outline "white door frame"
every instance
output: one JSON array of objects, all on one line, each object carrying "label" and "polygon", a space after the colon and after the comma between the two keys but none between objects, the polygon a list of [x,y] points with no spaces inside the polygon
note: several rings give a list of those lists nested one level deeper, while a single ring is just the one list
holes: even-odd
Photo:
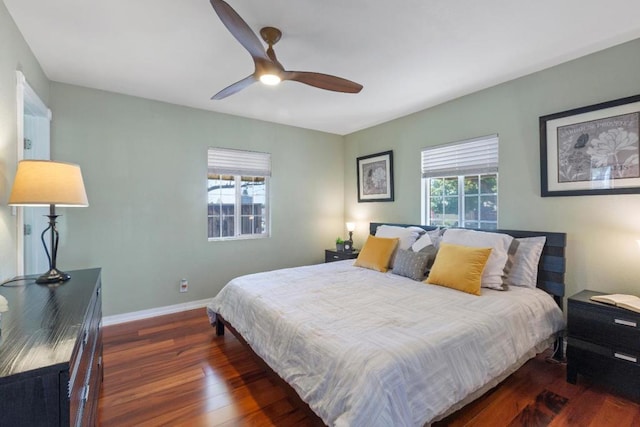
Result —
[{"label": "white door frame", "polygon": [[[22,71],[16,70],[17,84],[16,88],[17,114],[17,161],[24,159],[24,115],[26,111],[35,116],[48,118],[49,124],[52,118],[51,111],[28,83]],[[16,267],[17,275],[24,275],[25,266],[24,247],[24,208],[20,207],[14,207],[12,212],[17,218],[17,265]],[[51,142],[47,141],[48,145]]]}]

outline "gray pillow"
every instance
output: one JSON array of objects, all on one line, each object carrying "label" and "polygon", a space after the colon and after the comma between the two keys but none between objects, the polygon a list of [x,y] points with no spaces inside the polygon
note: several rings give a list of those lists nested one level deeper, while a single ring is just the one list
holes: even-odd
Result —
[{"label": "gray pillow", "polygon": [[438,251],[438,247],[432,244],[433,245],[428,245],[421,249],[418,253],[422,253],[430,255],[430,259],[427,266],[427,270],[431,268],[435,260]]},{"label": "gray pillow", "polygon": [[433,247],[431,245],[419,252],[415,252],[408,250],[398,249],[396,253],[394,264],[392,272],[395,274],[410,278],[417,281],[421,281],[425,279],[427,270],[433,262],[435,252],[426,251],[426,248]]}]

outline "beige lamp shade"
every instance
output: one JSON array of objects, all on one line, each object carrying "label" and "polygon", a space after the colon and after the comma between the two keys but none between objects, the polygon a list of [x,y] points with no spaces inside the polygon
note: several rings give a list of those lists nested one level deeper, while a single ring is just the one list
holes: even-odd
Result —
[{"label": "beige lamp shade", "polygon": [[19,162],[13,186],[9,200],[9,206],[45,206],[52,205],[64,207],[69,206],[89,206],[80,167],[75,164],[42,160],[24,160]]}]

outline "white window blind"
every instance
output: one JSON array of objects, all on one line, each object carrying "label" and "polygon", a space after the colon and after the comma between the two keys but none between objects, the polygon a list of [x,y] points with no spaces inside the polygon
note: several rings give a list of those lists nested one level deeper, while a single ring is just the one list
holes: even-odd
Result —
[{"label": "white window blind", "polygon": [[220,148],[209,148],[208,153],[208,175],[235,175],[261,177],[271,177],[271,155],[266,153]]},{"label": "white window blind", "polygon": [[423,178],[454,176],[473,174],[494,173],[498,173],[498,135],[497,134],[469,140],[422,149],[422,174]]}]

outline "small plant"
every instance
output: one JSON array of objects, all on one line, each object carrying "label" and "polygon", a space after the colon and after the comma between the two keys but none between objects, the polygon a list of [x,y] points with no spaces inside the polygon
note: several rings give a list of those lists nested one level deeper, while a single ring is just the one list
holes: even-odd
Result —
[{"label": "small plant", "polygon": [[336,240],[336,244],[344,244],[344,240],[340,237],[337,237]]}]

